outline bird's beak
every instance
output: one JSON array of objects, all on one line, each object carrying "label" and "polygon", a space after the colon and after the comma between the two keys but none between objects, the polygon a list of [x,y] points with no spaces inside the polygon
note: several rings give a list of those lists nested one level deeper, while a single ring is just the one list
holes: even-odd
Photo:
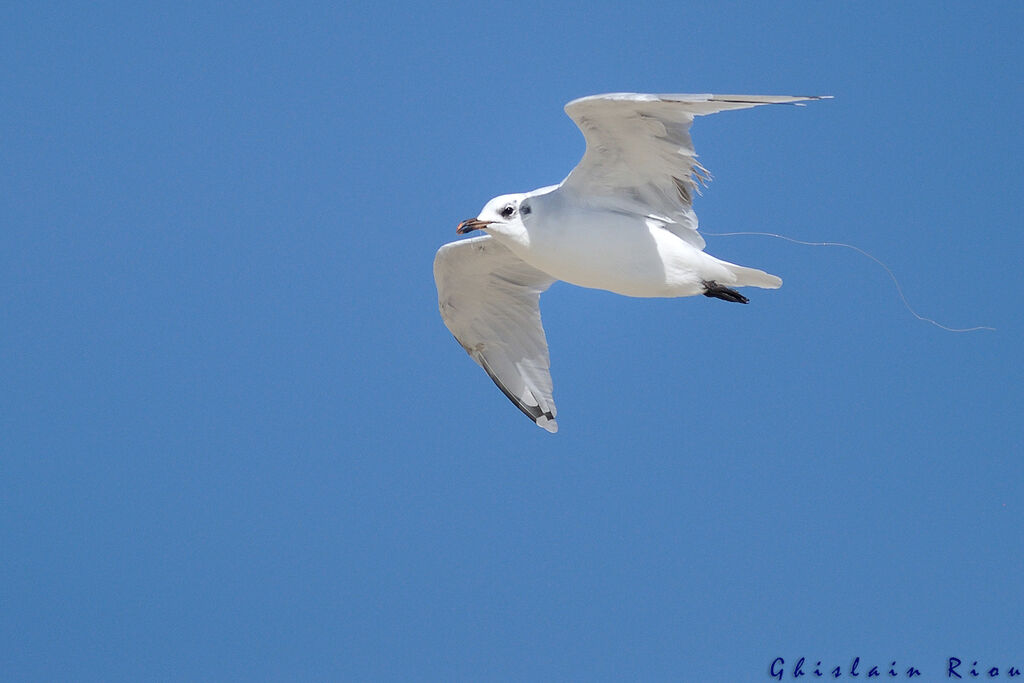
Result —
[{"label": "bird's beak", "polygon": [[483,221],[476,218],[463,220],[457,227],[457,234],[466,234],[475,230],[484,228],[490,224],[490,221]]}]

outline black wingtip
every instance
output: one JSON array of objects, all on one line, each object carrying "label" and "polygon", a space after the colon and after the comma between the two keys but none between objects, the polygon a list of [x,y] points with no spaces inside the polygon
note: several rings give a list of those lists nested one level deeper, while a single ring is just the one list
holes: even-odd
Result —
[{"label": "black wingtip", "polygon": [[[481,366],[493,382],[515,406],[535,423],[549,431],[553,431],[549,425],[553,425],[557,431],[557,423],[555,423],[555,417],[550,411],[544,411],[537,405],[530,405],[526,404],[511,392],[507,388],[498,378],[493,372],[484,358],[480,356]],[[544,424],[540,423],[543,419]]]}]

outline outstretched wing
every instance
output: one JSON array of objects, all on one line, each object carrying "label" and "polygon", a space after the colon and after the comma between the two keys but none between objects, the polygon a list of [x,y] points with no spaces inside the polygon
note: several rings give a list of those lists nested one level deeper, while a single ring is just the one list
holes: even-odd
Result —
[{"label": "outstretched wing", "polygon": [[689,130],[695,116],[774,103],[790,103],[824,98],[815,96],[763,96],[688,94],[654,95],[650,94],[616,93],[585,97],[568,103],[564,109],[584,134],[587,146],[583,158],[562,184],[562,188],[576,193],[591,203],[612,209],[639,212],[663,223],[665,227],[698,248],[703,248],[705,240],[697,233],[698,223],[691,206],[693,195],[711,176],[697,161]]},{"label": "outstretched wing", "polygon": [[554,282],[554,278],[530,266],[488,235],[446,244],[438,250],[434,263],[434,273],[442,319],[455,338],[509,399],[539,426],[550,432],[557,432],[556,410],[552,395],[548,350],[539,310],[539,296]]}]

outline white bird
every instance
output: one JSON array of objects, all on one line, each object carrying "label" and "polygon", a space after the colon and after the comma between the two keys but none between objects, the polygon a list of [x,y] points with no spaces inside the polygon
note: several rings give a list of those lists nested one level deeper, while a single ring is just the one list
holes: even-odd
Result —
[{"label": "white bird", "polygon": [[584,134],[587,148],[581,161],[559,185],[540,188],[531,192],[502,195],[490,200],[476,218],[464,220],[457,228],[459,235],[480,229],[487,235],[442,245],[433,263],[442,319],[456,339],[502,391],[525,414],[548,432],[557,432],[548,349],[539,311],[539,295],[557,280],[635,297],[681,297],[701,294],[743,304],[749,301],[732,287],[751,286],[770,289],[781,287],[782,279],[762,271],[729,263],[705,253],[692,203],[693,193],[711,177],[697,161],[689,132],[694,116],[775,103],[790,103],[825,98],[817,96],[663,95],[620,93],[586,97],[569,102],[564,109]]}]

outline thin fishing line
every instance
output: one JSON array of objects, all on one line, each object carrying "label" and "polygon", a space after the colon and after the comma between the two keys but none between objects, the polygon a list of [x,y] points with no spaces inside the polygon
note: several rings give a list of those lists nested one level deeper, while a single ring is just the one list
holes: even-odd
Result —
[{"label": "thin fishing line", "polygon": [[805,241],[774,233],[764,232],[752,232],[748,231],[715,233],[702,231],[703,234],[711,236],[764,236],[777,238],[798,244],[810,246],[827,246],[844,247],[856,251],[872,260],[884,269],[892,280],[904,305],[911,314],[919,320],[930,323],[944,330],[957,333],[984,330],[994,331],[995,328],[987,326],[979,326],[967,328],[953,328],[942,324],[930,318],[921,315],[916,312],[907,299],[899,282],[892,270],[883,262],[875,256],[860,248],[850,244],[834,242],[815,242]]}]

